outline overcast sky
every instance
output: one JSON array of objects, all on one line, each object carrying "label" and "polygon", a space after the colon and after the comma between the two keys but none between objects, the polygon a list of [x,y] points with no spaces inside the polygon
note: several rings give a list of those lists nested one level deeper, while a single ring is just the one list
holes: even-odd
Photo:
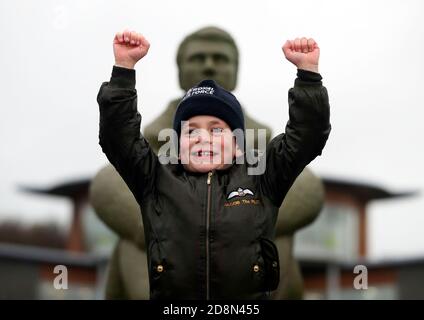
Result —
[{"label": "overcast sky", "polygon": [[[314,37],[321,47],[320,71],[330,96],[333,130],[323,154],[310,167],[319,175],[370,183],[395,191],[424,190],[423,112],[424,90],[423,81],[424,61],[423,57],[424,41],[423,2],[418,0],[380,1],[280,1],[276,0],[244,1],[215,0],[210,2],[161,0],[116,2],[87,0],[60,1],[56,0],[1,0],[0,5],[0,34],[1,38],[0,65],[1,104],[0,113],[0,219],[14,218],[29,223],[53,220],[65,226],[69,221],[70,204],[64,200],[25,194],[16,189],[20,185],[47,187],[74,178],[93,176],[107,161],[98,144],[98,109],[96,97],[101,82],[109,79],[113,61],[112,42],[115,32],[128,28],[144,33],[152,45],[149,54],[137,68],[137,88],[139,92],[139,106],[145,125],[160,114],[170,100],[183,94],[178,85],[175,61],[176,48],[185,35],[203,26],[213,25],[226,29],[235,37],[241,53],[239,79],[235,93],[250,114],[271,126],[276,134],[282,131],[288,118],[287,93],[295,77],[295,67],[283,58],[281,47],[285,40],[303,36]],[[420,195],[409,199],[373,202],[369,207],[369,254],[375,258],[424,256],[424,197]]]}]

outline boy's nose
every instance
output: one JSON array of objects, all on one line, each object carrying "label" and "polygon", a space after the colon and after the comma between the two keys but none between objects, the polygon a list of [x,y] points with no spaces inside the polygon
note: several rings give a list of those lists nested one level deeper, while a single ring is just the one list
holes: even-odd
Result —
[{"label": "boy's nose", "polygon": [[211,139],[211,137],[209,133],[205,130],[201,130],[198,135],[197,138],[198,138],[197,141],[199,143],[210,143]]}]

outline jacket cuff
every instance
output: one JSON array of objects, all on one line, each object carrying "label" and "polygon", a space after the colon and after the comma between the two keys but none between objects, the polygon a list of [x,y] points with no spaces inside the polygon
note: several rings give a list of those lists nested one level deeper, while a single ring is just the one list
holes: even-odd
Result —
[{"label": "jacket cuff", "polygon": [[297,76],[300,80],[310,82],[318,82],[322,80],[322,76],[318,73],[301,69],[298,69],[297,72]]},{"label": "jacket cuff", "polygon": [[135,70],[133,69],[124,68],[124,67],[113,66],[112,75],[111,74],[110,84],[114,86],[122,88],[135,89],[136,79],[135,74]]}]

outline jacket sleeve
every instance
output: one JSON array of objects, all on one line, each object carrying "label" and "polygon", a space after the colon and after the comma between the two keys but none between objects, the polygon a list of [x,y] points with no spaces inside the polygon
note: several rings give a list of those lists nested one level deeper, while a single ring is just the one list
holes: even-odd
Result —
[{"label": "jacket sleeve", "polygon": [[156,156],[152,151],[147,141],[142,135],[140,131],[141,117],[137,110],[137,92],[135,88],[135,70],[117,67],[114,65],[110,82],[105,82],[102,84],[97,97],[100,112],[99,137],[99,144],[110,162],[116,169],[132,192],[139,203],[145,195],[151,191],[154,184],[154,178],[155,169],[158,164],[158,160]]},{"label": "jacket sleeve", "polygon": [[268,145],[264,159],[266,162],[265,173],[259,176],[261,187],[263,192],[277,207],[281,206],[283,199],[297,177],[308,164],[319,155],[321,154],[329,135],[331,128],[329,120],[330,114],[330,110],[328,96],[326,88],[322,86],[320,74],[299,69],[294,87],[289,90],[289,120],[286,125],[285,132],[272,139]]}]

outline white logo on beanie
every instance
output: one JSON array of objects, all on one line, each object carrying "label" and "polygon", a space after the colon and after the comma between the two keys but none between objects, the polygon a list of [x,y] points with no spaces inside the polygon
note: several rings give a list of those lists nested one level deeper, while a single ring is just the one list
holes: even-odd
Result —
[{"label": "white logo on beanie", "polygon": [[210,87],[197,87],[189,89],[184,97],[184,99],[195,95],[206,94],[213,95],[214,93],[214,88]]}]

